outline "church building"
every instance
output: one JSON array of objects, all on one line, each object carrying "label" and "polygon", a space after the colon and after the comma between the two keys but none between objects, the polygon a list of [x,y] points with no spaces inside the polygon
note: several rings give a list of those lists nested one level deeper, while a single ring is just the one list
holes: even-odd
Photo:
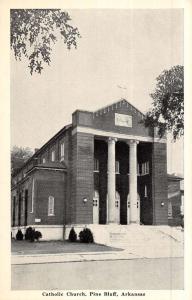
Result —
[{"label": "church building", "polygon": [[38,150],[34,154],[12,177],[12,233],[14,237],[19,227],[24,232],[26,227],[31,226],[37,230],[41,231],[44,239],[66,239],[66,230],[75,227],[91,226],[97,228],[112,224],[132,226],[130,224],[138,224],[138,226],[153,225],[168,225],[168,195],[166,137],[160,139],[155,129],[145,127],[143,122],[144,115],[126,100],[123,99],[115,103],[94,112],[78,110],[72,114],[72,124],[65,126]]}]

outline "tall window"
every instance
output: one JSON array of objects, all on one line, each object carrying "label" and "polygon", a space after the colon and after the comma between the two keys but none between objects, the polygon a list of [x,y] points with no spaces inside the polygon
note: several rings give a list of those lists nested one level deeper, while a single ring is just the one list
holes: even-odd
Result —
[{"label": "tall window", "polygon": [[144,197],[147,197],[147,186],[145,184]]},{"label": "tall window", "polygon": [[55,153],[54,149],[51,153],[51,161],[54,162],[55,160]]},{"label": "tall window", "polygon": [[149,162],[148,161],[143,163],[142,162],[141,169],[141,175],[144,175],[149,174]]},{"label": "tall window", "polygon": [[61,143],[60,148],[60,160],[63,161],[64,159],[64,143],[65,142]]},{"label": "tall window", "polygon": [[53,196],[49,196],[48,201],[48,216],[54,216],[54,197]]},{"label": "tall window", "polygon": [[99,160],[95,158],[94,161],[94,172],[99,172]]},{"label": "tall window", "polygon": [[120,173],[120,165],[119,161],[115,161],[115,173],[118,174]]},{"label": "tall window", "polygon": [[33,177],[32,184],[32,189],[31,202],[31,213],[33,213],[34,207],[34,190],[35,184],[34,179]]},{"label": "tall window", "polygon": [[46,161],[46,159],[44,157],[42,160],[43,165]]}]

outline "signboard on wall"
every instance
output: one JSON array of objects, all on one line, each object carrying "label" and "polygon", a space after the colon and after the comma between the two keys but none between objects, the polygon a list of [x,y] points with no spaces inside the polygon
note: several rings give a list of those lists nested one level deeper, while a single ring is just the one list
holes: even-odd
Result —
[{"label": "signboard on wall", "polygon": [[115,113],[115,125],[118,126],[128,127],[132,127],[132,116],[130,115],[121,114]]}]

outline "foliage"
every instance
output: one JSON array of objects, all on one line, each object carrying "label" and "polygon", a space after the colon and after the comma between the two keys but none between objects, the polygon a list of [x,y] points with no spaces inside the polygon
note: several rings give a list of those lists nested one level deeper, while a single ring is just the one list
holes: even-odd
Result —
[{"label": "foliage", "polygon": [[26,230],[25,235],[25,240],[30,240],[33,234],[33,230],[32,227],[28,227]]},{"label": "foliage", "polygon": [[40,231],[34,231],[34,239],[38,241],[41,237],[42,239],[42,235]]},{"label": "foliage", "polygon": [[156,79],[157,82],[155,90],[150,96],[152,97],[153,101],[153,106],[151,110],[147,113],[144,122],[146,127],[150,126],[158,128],[158,132],[161,138],[168,130],[172,133],[174,141],[178,138],[183,135],[184,131],[184,70],[183,66],[178,65],[173,67],[169,70],[164,70]]},{"label": "foliage", "polygon": [[21,60],[22,57],[26,57],[29,61],[29,69],[32,76],[33,72],[41,73],[44,64],[50,65],[51,60],[51,52],[53,46],[57,40],[59,33],[68,49],[71,49],[72,46],[77,47],[77,37],[81,37],[80,36],[78,29],[69,24],[71,18],[68,13],[60,9],[11,9],[10,19],[11,27],[10,39],[11,49],[13,50],[15,58]]},{"label": "foliage", "polygon": [[184,230],[184,215],[181,215],[181,226]]},{"label": "foliage", "polygon": [[21,167],[33,154],[32,150],[30,148],[26,147],[26,148],[15,146],[14,146],[11,151],[11,167],[12,173]]},{"label": "foliage", "polygon": [[21,230],[19,229],[16,235],[16,240],[20,240],[19,241],[23,240],[23,234]]},{"label": "foliage", "polygon": [[72,227],[69,234],[69,241],[72,242],[76,242],[77,239],[77,235],[73,227]]},{"label": "foliage", "polygon": [[94,242],[93,235],[90,229],[86,228],[84,228],[79,234],[80,242],[85,243],[92,243]]},{"label": "foliage", "polygon": [[34,240],[37,240],[38,242],[39,238],[42,238],[42,236],[41,232],[37,231],[31,227],[28,227],[26,230],[25,236],[25,240],[29,240],[30,242],[34,242]]}]

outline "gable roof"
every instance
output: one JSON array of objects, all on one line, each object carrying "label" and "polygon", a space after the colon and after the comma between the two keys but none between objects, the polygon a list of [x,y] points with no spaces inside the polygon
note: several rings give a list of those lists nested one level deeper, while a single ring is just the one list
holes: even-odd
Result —
[{"label": "gable roof", "polygon": [[129,107],[142,116],[142,119],[145,115],[129,102],[126,99],[122,98],[120,100],[115,102],[111,104],[101,108],[93,112],[95,116],[96,115],[97,117],[97,114],[108,111],[112,110],[119,107]]}]

